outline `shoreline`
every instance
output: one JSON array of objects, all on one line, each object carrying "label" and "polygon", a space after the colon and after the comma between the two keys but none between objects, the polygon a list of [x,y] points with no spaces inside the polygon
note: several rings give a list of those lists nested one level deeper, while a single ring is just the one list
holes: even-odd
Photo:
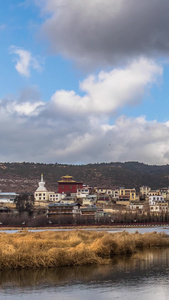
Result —
[{"label": "shoreline", "polygon": [[155,223],[143,223],[121,224],[103,225],[105,224],[95,225],[90,224],[88,225],[58,225],[42,226],[36,227],[38,226],[32,227],[33,226],[30,227],[25,225],[19,226],[20,225],[16,226],[5,225],[7,226],[0,225],[0,231],[9,230],[42,230],[69,229],[89,229],[110,228],[147,228],[160,227],[169,228],[169,222],[159,223],[153,222]]}]

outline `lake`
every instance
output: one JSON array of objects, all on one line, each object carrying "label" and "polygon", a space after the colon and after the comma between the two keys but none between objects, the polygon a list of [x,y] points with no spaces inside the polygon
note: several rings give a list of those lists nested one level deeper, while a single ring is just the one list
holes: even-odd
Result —
[{"label": "lake", "polygon": [[166,249],[157,249],[145,251],[138,254],[133,257],[115,257],[111,265],[96,266],[90,267],[84,267],[49,269],[32,270],[10,271],[6,271],[0,272],[0,300],[29,300],[27,299],[35,300],[69,300],[107,300],[111,299],[130,300],[134,299],[137,300],[169,300],[169,248]]}]

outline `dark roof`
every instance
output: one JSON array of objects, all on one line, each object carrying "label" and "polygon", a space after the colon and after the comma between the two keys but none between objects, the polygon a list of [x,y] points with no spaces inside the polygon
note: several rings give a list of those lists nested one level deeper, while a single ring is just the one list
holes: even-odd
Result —
[{"label": "dark roof", "polygon": [[47,206],[50,208],[55,207],[73,207],[78,205],[79,206],[81,205],[78,203],[51,203]]},{"label": "dark roof", "polygon": [[9,212],[11,209],[7,207],[0,207],[0,211],[3,212]]}]

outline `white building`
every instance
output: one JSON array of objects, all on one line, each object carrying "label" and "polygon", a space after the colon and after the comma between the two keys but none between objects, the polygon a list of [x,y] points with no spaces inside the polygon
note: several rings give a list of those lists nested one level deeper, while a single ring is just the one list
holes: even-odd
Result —
[{"label": "white building", "polygon": [[63,200],[64,196],[64,195],[53,192],[48,192],[48,198],[50,202],[60,202],[62,198]]},{"label": "white building", "polygon": [[167,201],[165,201],[163,196],[159,196],[155,195],[153,196],[149,196],[149,201],[150,213],[160,213],[165,212],[165,214],[168,210],[168,203],[165,202]]},{"label": "white building", "polygon": [[97,200],[97,195],[93,194],[95,195],[89,195],[83,198],[82,201],[82,205],[85,206],[91,205],[95,205]]},{"label": "white building", "polygon": [[4,193],[0,192],[0,202],[2,205],[3,203],[6,204],[12,203],[10,204],[14,203],[14,198],[15,200],[16,196],[20,195],[19,194],[13,193],[6,193],[8,192]]},{"label": "white building", "polygon": [[38,201],[38,202],[40,201],[44,202],[49,200],[49,193],[45,186],[45,182],[43,180],[43,174],[41,174],[41,181],[39,182],[39,186],[35,192],[34,194],[35,202]]},{"label": "white building", "polygon": [[45,183],[43,179],[43,174],[41,174],[41,182],[40,180],[39,185],[34,194],[35,201],[35,205],[41,205],[46,206],[47,202],[56,202],[56,203],[61,201],[67,195],[63,193],[61,194],[50,191],[49,192],[45,186]]},{"label": "white building", "polygon": [[88,186],[83,186],[83,188],[81,189],[77,189],[77,198],[84,198],[89,195],[90,189],[90,187]]},{"label": "white building", "polygon": [[149,196],[149,205],[155,205],[159,203],[164,203],[165,201],[163,196],[155,195],[151,196]]},{"label": "white building", "polygon": [[129,205],[130,210],[134,210],[135,211],[140,210],[138,211],[143,211],[144,205],[139,203],[133,203]]},{"label": "white building", "polygon": [[150,206],[150,213],[162,213],[162,212],[166,213],[168,210],[168,203],[157,203],[159,204],[151,205]]}]

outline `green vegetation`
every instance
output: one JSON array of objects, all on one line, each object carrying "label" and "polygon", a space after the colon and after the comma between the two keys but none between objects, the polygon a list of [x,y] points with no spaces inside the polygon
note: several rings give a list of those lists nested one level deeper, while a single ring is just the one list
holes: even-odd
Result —
[{"label": "green vegetation", "polygon": [[32,233],[25,230],[16,234],[0,233],[0,270],[11,269],[36,268],[44,267],[45,268],[52,268],[62,266],[77,266],[81,265],[104,264],[111,263],[111,259],[119,255],[130,255],[146,248],[169,246],[169,236],[163,233],[156,234],[156,232],[150,233],[140,234],[136,232],[135,234],[130,234],[126,232],[116,233],[112,234],[103,232],[96,232],[79,230],[75,230],[71,232],[53,232],[49,231]]}]

